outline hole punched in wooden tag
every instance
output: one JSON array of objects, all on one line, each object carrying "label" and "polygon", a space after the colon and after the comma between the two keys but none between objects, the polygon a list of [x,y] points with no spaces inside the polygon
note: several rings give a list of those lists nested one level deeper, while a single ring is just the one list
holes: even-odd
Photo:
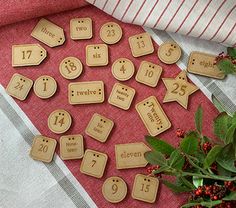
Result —
[{"label": "hole punched in wooden tag", "polygon": [[119,42],[122,37],[122,30],[121,28],[117,23],[113,22],[108,22],[103,25],[102,26],[100,30],[100,37],[103,41],[104,42],[107,44],[114,44],[118,42]]},{"label": "hole punched in wooden tag", "polygon": [[49,163],[52,161],[56,146],[57,142],[55,139],[50,138],[40,135],[39,136],[35,136],[30,153],[30,156],[35,160],[43,161],[44,162]]},{"label": "hole punched in wooden tag", "polygon": [[60,137],[60,156],[62,160],[66,160],[79,159],[83,157],[84,153],[84,147],[83,136],[79,134],[75,134],[77,135],[67,135]]},{"label": "hole punched in wooden tag", "polygon": [[13,67],[28,66],[32,66],[39,65],[46,57],[47,56],[47,52],[41,45],[37,44],[24,44],[22,45],[13,45],[12,48],[12,65]]},{"label": "hole punched in wooden tag", "polygon": [[187,69],[187,71],[191,73],[209,77],[219,79],[223,79],[225,78],[225,74],[219,70],[217,66],[214,64],[215,58],[216,56],[213,55],[200,52],[191,52],[191,55],[190,53]]},{"label": "hole punched in wooden tag", "polygon": [[37,23],[31,34],[31,36],[49,46],[50,47],[54,47],[62,45],[65,41],[65,38],[63,29],[55,24],[43,18]]},{"label": "hole punched in wooden tag", "polygon": [[114,125],[114,122],[111,120],[103,116],[96,113],[92,116],[92,117],[87,127],[86,128],[85,133],[91,137],[101,142],[106,142],[107,139]]},{"label": "hole punched in wooden tag", "polygon": [[97,103],[101,103],[103,102],[105,97],[104,94],[104,83],[101,81],[92,81],[88,82],[84,82],[70,83],[68,86],[68,95],[69,103],[73,105],[78,104],[86,104]]},{"label": "hole punched in wooden tag", "polygon": [[135,89],[132,88],[126,85],[124,85],[119,83],[115,83],[113,87],[110,95],[108,101],[110,104],[115,106],[124,110],[128,110],[130,107],[134,97],[135,93]]},{"label": "hole punched in wooden tag", "polygon": [[87,18],[74,18],[70,20],[70,33],[71,39],[76,40],[87,39],[91,39],[93,35],[92,25],[92,21],[91,18],[85,17]]},{"label": "hole punched in wooden tag", "polygon": [[8,94],[20,100],[25,100],[29,93],[33,85],[33,81],[30,79],[22,75],[15,73],[12,77],[10,81],[7,86],[6,90]]},{"label": "hole punched in wooden tag", "polygon": [[151,96],[136,104],[136,107],[135,107],[140,117],[148,131],[151,136],[155,136],[165,131],[171,127],[171,124],[169,120],[164,111],[157,100],[156,97],[152,96]]},{"label": "hole punched in wooden tag", "polygon": [[100,178],[103,176],[106,165],[107,164],[108,156],[104,153],[99,152],[94,150],[88,149],[85,152],[80,168],[80,171],[85,174],[98,178]]},{"label": "hole punched in wooden tag", "polygon": [[125,181],[121,178],[117,176],[114,176],[107,178],[103,184],[102,189],[102,193],[105,199],[110,202],[113,203],[118,203],[122,201],[126,197],[127,193],[127,185]]},{"label": "hole punched in wooden tag", "polygon": [[154,203],[156,200],[157,193],[159,185],[159,181],[158,178],[148,176],[140,174],[136,174],[135,178],[132,191],[132,198],[138,200],[143,201],[149,203]]}]

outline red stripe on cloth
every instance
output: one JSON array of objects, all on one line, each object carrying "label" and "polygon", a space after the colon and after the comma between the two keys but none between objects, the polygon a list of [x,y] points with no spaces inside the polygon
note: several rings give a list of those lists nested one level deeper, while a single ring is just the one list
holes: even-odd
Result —
[{"label": "red stripe on cloth", "polygon": [[118,1],[115,6],[115,7],[112,12],[111,15],[113,15],[118,6],[120,2],[120,0],[118,0]]},{"label": "red stripe on cloth", "polygon": [[199,20],[202,16],[208,7],[209,5],[212,1],[213,0],[210,0],[206,6],[205,6],[204,10],[203,10],[198,18],[193,25],[189,31],[186,35],[189,35],[192,31],[198,22]]},{"label": "red stripe on cloth", "polygon": [[175,32],[176,34],[178,32],[188,17],[197,3],[199,0],[196,0],[192,7],[189,11],[188,13],[178,28]]},{"label": "red stripe on cloth", "polygon": [[236,22],[233,27],[231,29],[228,34],[222,42],[221,40],[221,43],[225,42],[228,38],[234,29],[236,25]]},{"label": "red stripe on cloth", "polygon": [[167,29],[171,23],[178,12],[182,6],[185,1],[186,0],[183,0],[181,4],[179,6],[175,13],[172,17],[168,24],[167,25],[164,30],[168,30]]},{"label": "red stripe on cloth", "polygon": [[165,8],[158,19],[153,27],[155,28],[164,14],[167,9],[172,1],[173,0],[170,0]]},{"label": "red stripe on cloth", "polygon": [[217,34],[222,27],[225,22],[228,18],[229,16],[235,8],[236,6],[234,6],[227,15],[224,20],[219,27],[215,33],[209,40],[212,40]]},{"label": "red stripe on cloth", "polygon": [[199,38],[202,36],[211,23],[218,12],[226,1],[227,0],[224,0],[216,11],[215,13],[205,28],[202,32],[198,37]]},{"label": "red stripe on cloth", "polygon": [[130,7],[133,2],[133,0],[131,0],[128,6],[125,11],[120,20],[122,21],[123,19]]},{"label": "red stripe on cloth", "polygon": [[102,10],[104,10],[108,2],[108,0],[106,0],[105,4],[103,5]]},{"label": "red stripe on cloth", "polygon": [[130,22],[133,23],[140,12],[142,8],[146,2],[146,0],[144,0],[142,4],[137,12],[134,17],[132,21]]},{"label": "red stripe on cloth", "polygon": [[160,0],[157,0],[155,4],[154,5],[151,10],[146,17],[145,21],[143,22],[142,26],[145,25],[146,22],[153,11],[159,1]]}]

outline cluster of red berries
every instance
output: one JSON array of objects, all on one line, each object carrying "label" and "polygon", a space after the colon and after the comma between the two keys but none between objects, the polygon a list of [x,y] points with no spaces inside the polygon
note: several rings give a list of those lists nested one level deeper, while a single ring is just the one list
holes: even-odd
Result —
[{"label": "cluster of red berries", "polygon": [[161,173],[155,174],[154,173],[155,170],[159,169],[160,166],[158,165],[151,165],[153,166],[149,166],[147,169],[147,172],[149,175],[159,177],[157,176],[161,177]]},{"label": "cluster of red berries", "polygon": [[214,64],[216,64],[220,61],[224,59],[227,59],[232,60],[230,61],[234,64],[236,64],[236,59],[234,59],[228,55],[226,54],[223,53],[225,52],[221,52],[215,59]]},{"label": "cluster of red berries", "polygon": [[[214,206],[214,208],[235,208],[236,206],[236,201],[222,201],[222,203]],[[200,205],[196,205],[196,206],[191,207],[193,208],[206,208],[204,206]]]},{"label": "cluster of red berries", "polygon": [[202,146],[203,151],[207,154],[212,148],[212,144],[209,142],[205,142]]},{"label": "cluster of red berries", "polygon": [[179,128],[176,130],[176,133],[177,137],[182,138],[184,138],[185,134],[185,131]]},{"label": "cluster of red berries", "polygon": [[232,191],[236,191],[236,187],[234,183],[235,182],[230,181],[226,181],[225,180],[224,185],[228,190]]}]

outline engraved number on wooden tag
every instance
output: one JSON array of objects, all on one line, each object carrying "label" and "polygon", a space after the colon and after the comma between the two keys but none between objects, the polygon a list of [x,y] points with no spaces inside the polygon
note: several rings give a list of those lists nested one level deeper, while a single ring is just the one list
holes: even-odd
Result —
[{"label": "engraved number on wooden tag", "polygon": [[32,51],[33,50],[28,50],[26,51],[22,51],[22,59],[29,59],[31,57]]},{"label": "engraved number on wooden tag", "polygon": [[180,86],[178,83],[174,83],[173,85],[175,86],[174,90],[170,91],[175,94],[179,94],[181,96],[185,95],[186,91],[184,90],[188,87],[185,85]]}]

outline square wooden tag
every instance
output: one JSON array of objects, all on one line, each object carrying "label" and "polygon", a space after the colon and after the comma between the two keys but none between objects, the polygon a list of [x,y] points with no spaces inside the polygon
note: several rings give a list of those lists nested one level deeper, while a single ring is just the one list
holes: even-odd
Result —
[{"label": "square wooden tag", "polygon": [[141,63],[138,71],[135,78],[137,82],[139,82],[151,87],[156,87],[161,75],[162,71],[162,67],[161,67],[158,65],[154,64],[150,62],[144,61],[141,62]]},{"label": "square wooden tag", "polygon": [[132,198],[142,201],[150,203],[154,203],[156,200],[157,193],[159,185],[159,181],[157,178],[151,177],[145,175],[139,174],[138,173],[135,177],[135,178],[132,191]]},{"label": "square wooden tag", "polygon": [[101,142],[105,142],[107,139],[114,125],[114,122],[111,120],[103,116],[96,113],[95,113],[91,119],[87,127],[86,128],[85,133],[95,139]]},{"label": "square wooden tag", "polygon": [[108,100],[108,101],[110,104],[122,109],[127,110],[130,108],[131,104],[135,94],[135,89],[132,88],[128,86],[118,83],[116,83],[113,87],[112,91]]},{"label": "square wooden tag", "polygon": [[96,44],[94,45],[87,45],[86,48],[86,64],[89,66],[104,66],[108,64],[108,48],[106,44]]},{"label": "square wooden tag", "polygon": [[88,149],[85,152],[80,168],[80,171],[85,174],[98,178],[100,178],[103,176],[106,165],[108,158],[109,157],[105,154],[94,150]]},{"label": "square wooden tag", "polygon": [[44,162],[48,163],[52,161],[56,146],[57,142],[55,139],[50,138],[39,135],[40,136],[36,136],[33,141],[32,147],[30,152],[30,156],[35,160],[43,161]]},{"label": "square wooden tag", "polygon": [[25,100],[33,85],[33,81],[30,79],[22,75],[15,73],[12,77],[6,89],[7,93],[12,96],[20,100]]},{"label": "square wooden tag", "polygon": [[154,51],[154,49],[152,41],[150,35],[147,33],[144,33],[140,34],[129,37],[129,43],[131,50],[132,54],[134,57],[138,57],[153,53]]},{"label": "square wooden tag", "polygon": [[75,40],[82,39],[91,39],[92,37],[92,20],[89,18],[73,18],[75,19],[71,19],[70,24],[70,31],[71,39]]},{"label": "square wooden tag", "polygon": [[84,153],[84,147],[83,140],[83,136],[79,134],[75,135],[66,135],[61,137],[60,140],[60,155],[61,159],[65,160],[78,159],[82,158]]}]

